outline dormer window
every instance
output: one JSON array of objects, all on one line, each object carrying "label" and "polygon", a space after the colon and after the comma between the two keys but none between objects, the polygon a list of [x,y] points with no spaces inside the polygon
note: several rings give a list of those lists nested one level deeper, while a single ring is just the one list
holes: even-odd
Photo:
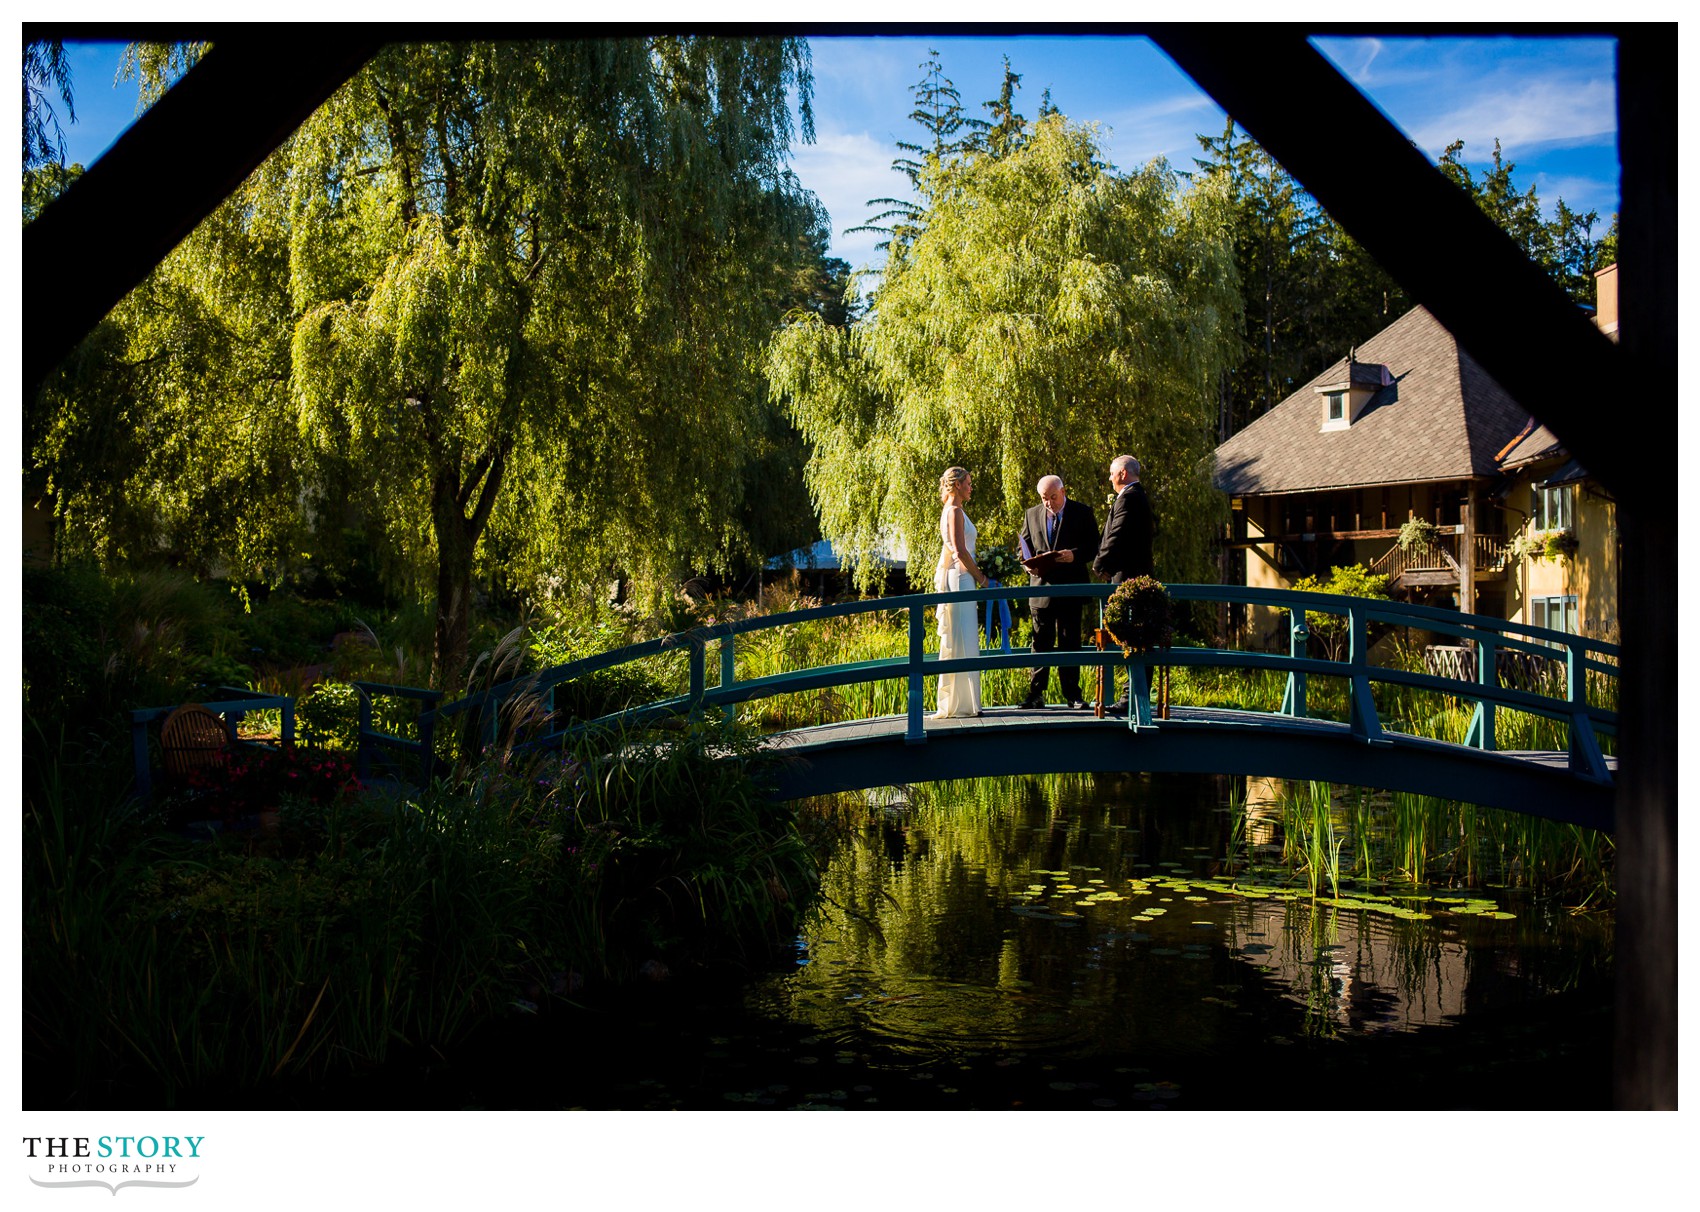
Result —
[{"label": "dormer window", "polygon": [[1314,388],[1323,398],[1324,408],[1320,428],[1322,432],[1344,430],[1356,422],[1374,396],[1384,387],[1392,383],[1393,379],[1387,367],[1379,364],[1358,362],[1354,357],[1339,367],[1340,373]]}]

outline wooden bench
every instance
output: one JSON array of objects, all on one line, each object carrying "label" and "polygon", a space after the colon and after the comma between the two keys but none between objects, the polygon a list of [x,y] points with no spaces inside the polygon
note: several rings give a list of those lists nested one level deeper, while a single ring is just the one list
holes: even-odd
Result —
[{"label": "wooden bench", "polygon": [[191,703],[179,707],[168,716],[161,727],[160,742],[165,769],[173,778],[182,780],[195,770],[223,768],[227,763],[231,747],[231,736],[223,719],[203,706]]}]

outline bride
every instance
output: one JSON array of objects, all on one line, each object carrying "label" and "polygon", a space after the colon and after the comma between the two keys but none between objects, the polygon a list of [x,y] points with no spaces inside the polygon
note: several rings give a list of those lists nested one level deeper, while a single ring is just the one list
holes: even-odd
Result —
[{"label": "bride", "polygon": [[[943,543],[934,579],[935,591],[946,592],[986,586],[987,581],[975,562],[976,529],[962,508],[971,497],[971,476],[965,468],[954,466],[946,470],[938,483],[941,503],[940,532]],[[970,602],[940,605],[937,610],[941,661],[979,655],[979,634],[976,604]],[[939,675],[937,719],[981,715],[980,671]]]}]

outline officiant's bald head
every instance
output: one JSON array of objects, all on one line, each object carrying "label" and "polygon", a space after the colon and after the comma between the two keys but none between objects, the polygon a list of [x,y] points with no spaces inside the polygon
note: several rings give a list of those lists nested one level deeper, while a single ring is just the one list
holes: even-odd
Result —
[{"label": "officiant's bald head", "polygon": [[1066,500],[1066,493],[1062,479],[1055,475],[1047,475],[1038,480],[1037,491],[1049,512],[1059,514]]}]

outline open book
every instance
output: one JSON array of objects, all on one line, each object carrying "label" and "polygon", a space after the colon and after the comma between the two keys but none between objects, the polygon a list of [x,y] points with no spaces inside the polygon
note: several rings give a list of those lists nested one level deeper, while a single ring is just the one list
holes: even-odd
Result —
[{"label": "open book", "polygon": [[1018,547],[1020,562],[1031,574],[1044,578],[1058,564],[1058,553],[1054,551],[1034,553],[1024,534],[1018,537]]}]

